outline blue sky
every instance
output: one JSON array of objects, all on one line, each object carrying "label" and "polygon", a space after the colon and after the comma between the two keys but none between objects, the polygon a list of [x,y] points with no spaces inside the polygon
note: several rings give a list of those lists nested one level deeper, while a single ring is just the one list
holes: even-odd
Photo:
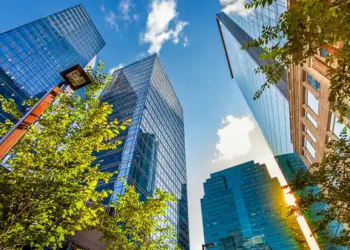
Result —
[{"label": "blue sky", "polygon": [[183,106],[185,115],[185,126],[190,218],[190,227],[191,249],[199,250],[203,239],[202,224],[200,210],[200,199],[203,194],[202,184],[210,173],[250,160],[273,165],[273,158],[257,125],[252,118],[249,110],[239,90],[230,76],[222,44],[214,15],[221,11],[219,0],[159,0],[155,2],[151,0],[62,0],[58,1],[36,0],[0,0],[2,10],[0,18],[0,33],[78,4],[82,3],[107,44],[97,57],[105,62],[107,70],[120,65],[126,65],[151,52],[159,52],[161,61]]}]

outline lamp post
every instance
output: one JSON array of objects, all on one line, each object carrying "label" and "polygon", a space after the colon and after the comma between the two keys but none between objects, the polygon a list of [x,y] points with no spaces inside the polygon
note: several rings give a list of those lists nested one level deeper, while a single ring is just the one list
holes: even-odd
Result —
[{"label": "lamp post", "polygon": [[72,90],[76,90],[81,88],[91,83],[91,80],[87,74],[82,67],[78,64],[62,72],[61,71],[61,76],[66,80],[54,87],[43,96],[22,118],[0,141],[0,162],[12,148],[25,133],[28,129],[40,116],[54,101],[61,91],[64,85],[69,86]]},{"label": "lamp post", "polygon": [[210,243],[206,244],[202,244],[202,250],[205,250],[207,247],[207,249],[211,248],[216,247],[216,244],[214,243]]}]

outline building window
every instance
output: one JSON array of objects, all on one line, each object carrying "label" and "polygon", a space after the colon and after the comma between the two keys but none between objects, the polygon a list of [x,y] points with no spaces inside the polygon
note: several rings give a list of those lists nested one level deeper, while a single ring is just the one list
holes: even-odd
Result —
[{"label": "building window", "polygon": [[340,138],[340,135],[343,130],[346,126],[344,124],[340,123],[338,118],[334,115],[334,113],[331,114],[330,130],[331,132],[339,138]]},{"label": "building window", "polygon": [[313,162],[313,160],[306,154],[303,155],[306,157],[310,164],[314,163]]},{"label": "building window", "polygon": [[314,148],[311,144],[307,139],[308,138],[304,138],[304,147],[307,149],[311,156],[315,159],[315,156],[316,152]]},{"label": "building window", "polygon": [[318,115],[319,109],[319,100],[308,90],[306,90],[306,104],[313,110],[316,115]]},{"label": "building window", "polygon": [[316,143],[316,139],[314,135],[313,135],[309,129],[305,128],[305,131],[308,136],[312,139],[314,143]]},{"label": "building window", "polygon": [[316,129],[318,125],[318,124],[316,120],[308,113],[306,113],[306,116],[311,123],[315,126]]},{"label": "building window", "polygon": [[308,74],[307,75],[307,80],[308,84],[310,84],[315,90],[319,91],[320,89],[320,84],[312,75]]}]

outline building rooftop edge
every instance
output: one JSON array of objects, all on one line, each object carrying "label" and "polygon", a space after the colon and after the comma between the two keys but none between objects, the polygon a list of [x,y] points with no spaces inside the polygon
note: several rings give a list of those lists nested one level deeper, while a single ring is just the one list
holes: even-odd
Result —
[{"label": "building rooftop edge", "polygon": [[229,167],[225,169],[214,172],[210,174],[210,178],[215,177],[217,177],[217,175],[223,172],[230,170],[234,168],[238,168],[246,166],[259,165],[264,165],[266,164],[255,163],[254,160],[250,160],[252,161],[245,162],[231,167]]},{"label": "building rooftop edge", "polygon": [[[75,7],[82,6],[84,9],[86,11],[83,5],[82,4],[78,4],[76,5],[75,5],[71,7],[64,9],[60,11],[55,12],[51,14],[45,16],[34,20],[35,21],[31,21],[27,23],[23,24],[9,30],[2,32],[0,32],[0,34],[4,34],[12,31],[19,28],[36,22],[42,19],[47,18],[50,16],[55,14],[58,13],[68,10]],[[89,16],[90,20],[92,19]]]},{"label": "building rooftop edge", "polygon": [[[229,16],[225,12],[221,12],[215,15],[218,21],[219,28],[221,31],[220,23],[225,26],[227,30],[231,33],[232,37],[242,46],[254,40],[248,33],[244,30]],[[272,62],[275,60],[269,59],[263,59],[259,57],[265,50],[261,47],[257,47],[255,48],[249,48],[245,50],[258,66],[263,66]],[[283,78],[279,82],[274,85],[283,96],[288,100],[288,89],[286,72],[284,72]],[[228,59],[229,67],[231,68],[229,57]],[[228,57],[227,49],[225,49],[226,56]],[[221,32],[223,42],[224,44],[224,38]]]}]

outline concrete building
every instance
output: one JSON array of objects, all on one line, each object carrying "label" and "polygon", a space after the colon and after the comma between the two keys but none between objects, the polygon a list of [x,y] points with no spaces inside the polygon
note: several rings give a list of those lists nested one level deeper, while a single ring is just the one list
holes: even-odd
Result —
[{"label": "concrete building", "polygon": [[[319,53],[309,58],[303,66],[294,64],[288,68],[290,110],[291,124],[291,136],[294,152],[298,153],[307,167],[316,161],[321,161],[325,154],[327,142],[332,139],[337,139],[345,126],[339,122],[338,114],[332,112],[328,101],[329,93],[330,81],[327,77],[327,68],[336,65],[327,65],[326,61],[326,57],[335,50],[341,48],[341,42],[331,47],[319,49]],[[344,124],[350,123],[348,118],[344,117]]]}]

